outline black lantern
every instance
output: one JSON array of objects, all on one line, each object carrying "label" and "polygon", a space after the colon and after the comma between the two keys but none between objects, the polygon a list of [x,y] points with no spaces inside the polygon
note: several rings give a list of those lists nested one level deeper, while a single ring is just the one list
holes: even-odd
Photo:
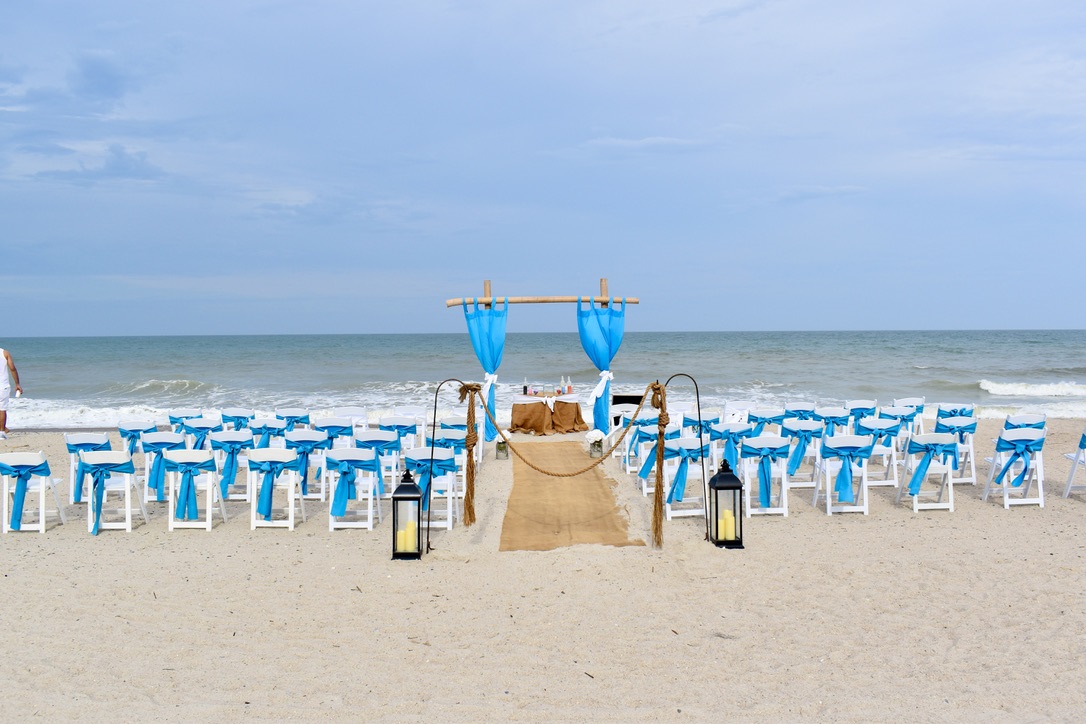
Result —
[{"label": "black lantern", "polygon": [[406,470],[399,484],[392,494],[393,513],[392,517],[393,529],[393,559],[420,559],[422,554],[421,533],[422,492],[413,480],[410,470]]},{"label": "black lantern", "polygon": [[719,547],[744,549],[742,528],[743,514],[742,483],[732,470],[728,462],[724,461],[721,468],[709,481],[709,521],[710,541]]}]

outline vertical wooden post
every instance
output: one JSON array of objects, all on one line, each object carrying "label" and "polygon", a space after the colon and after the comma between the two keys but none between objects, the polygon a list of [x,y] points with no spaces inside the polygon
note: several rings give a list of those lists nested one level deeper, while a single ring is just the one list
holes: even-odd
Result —
[{"label": "vertical wooden post", "polygon": [[[491,280],[484,280],[483,287],[483,297],[491,297]],[[487,304],[483,307],[489,309],[493,305]]]},{"label": "vertical wooden post", "polygon": [[605,278],[600,278],[600,296],[607,300],[603,302],[601,306],[608,307],[610,303],[608,291],[608,280]]}]

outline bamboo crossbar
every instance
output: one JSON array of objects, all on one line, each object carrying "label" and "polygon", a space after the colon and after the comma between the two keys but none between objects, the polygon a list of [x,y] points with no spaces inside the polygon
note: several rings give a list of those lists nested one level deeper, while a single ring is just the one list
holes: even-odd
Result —
[{"label": "bamboo crossbar", "polygon": [[[494,297],[460,298],[446,300],[446,307],[460,306],[465,303],[469,304],[478,303],[482,305],[489,305],[506,301],[510,304],[559,303],[575,303],[580,299],[584,301],[591,300],[598,304],[622,304],[623,297],[603,297],[597,296],[587,297],[567,296],[533,296],[511,297],[498,296]],[[629,297],[624,299],[627,304],[639,304],[639,299],[635,297]]]}]

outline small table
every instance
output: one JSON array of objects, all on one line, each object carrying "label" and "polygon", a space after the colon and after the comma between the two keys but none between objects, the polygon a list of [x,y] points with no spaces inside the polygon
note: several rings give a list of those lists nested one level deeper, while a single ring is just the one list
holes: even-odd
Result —
[{"label": "small table", "polygon": [[512,410],[510,432],[524,432],[539,435],[587,431],[588,427],[582,417],[579,401],[577,395],[545,396],[533,396],[519,395],[514,398]]}]

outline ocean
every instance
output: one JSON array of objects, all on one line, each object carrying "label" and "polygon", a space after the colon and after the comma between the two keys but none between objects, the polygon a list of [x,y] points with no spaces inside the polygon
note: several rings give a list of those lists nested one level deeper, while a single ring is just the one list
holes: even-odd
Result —
[{"label": "ocean", "polygon": [[[0,343],[11,352],[20,373],[25,396],[11,401],[9,426],[13,429],[65,429],[114,427],[119,420],[150,419],[164,421],[170,408],[249,407],[268,414],[278,407],[306,407],[319,416],[338,406],[363,405],[374,420],[398,405],[433,405],[436,384],[447,377],[481,382],[482,371],[465,334],[248,336],[175,336],[7,338]],[[695,332],[628,332],[612,365],[614,394],[642,393],[647,383],[681,373],[696,379],[703,410],[718,410],[729,400],[746,400],[768,408],[800,400],[832,405],[850,399],[875,399],[887,405],[896,397],[923,396],[930,402],[964,402],[978,404],[981,416],[1000,417],[1011,412],[1038,411],[1053,417],[1086,418],[1086,330],[1034,331]],[[599,379],[574,333],[508,333],[497,391],[497,419],[508,421],[512,397],[527,383],[553,388],[561,377],[571,377],[575,392],[587,394]],[[669,401],[694,400],[694,385],[681,376],[668,385]],[[438,401],[440,415],[457,408],[455,385],[445,385]]]}]

